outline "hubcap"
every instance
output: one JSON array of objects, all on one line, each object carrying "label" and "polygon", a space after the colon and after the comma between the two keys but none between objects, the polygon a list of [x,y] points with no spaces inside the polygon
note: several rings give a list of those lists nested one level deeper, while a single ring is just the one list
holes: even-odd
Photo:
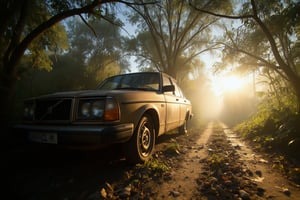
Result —
[{"label": "hubcap", "polygon": [[141,148],[141,152],[143,156],[148,156],[149,153],[151,153],[151,131],[145,126],[144,126],[142,131],[141,132],[140,142]]}]

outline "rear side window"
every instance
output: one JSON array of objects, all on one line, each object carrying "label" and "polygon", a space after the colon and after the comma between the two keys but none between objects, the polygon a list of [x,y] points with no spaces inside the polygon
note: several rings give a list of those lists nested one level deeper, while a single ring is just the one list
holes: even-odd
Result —
[{"label": "rear side window", "polygon": [[178,85],[176,84],[178,83],[174,83],[175,87],[175,95],[182,98],[186,98],[185,97],[182,91]]},{"label": "rear side window", "polygon": [[[172,83],[169,77],[165,76],[163,76],[163,86],[173,85],[172,84]],[[166,94],[174,94],[174,93],[170,91],[171,92],[166,92]]]},{"label": "rear side window", "polygon": [[169,77],[163,76],[163,86],[172,85],[172,84]]},{"label": "rear side window", "polygon": [[178,97],[183,97],[183,95],[180,88],[177,84],[175,80],[173,78],[171,81],[172,83],[175,87],[174,95]]}]

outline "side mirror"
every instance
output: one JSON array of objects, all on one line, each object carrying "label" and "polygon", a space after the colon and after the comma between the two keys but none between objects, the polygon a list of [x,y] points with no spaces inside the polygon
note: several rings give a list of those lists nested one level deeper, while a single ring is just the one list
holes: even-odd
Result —
[{"label": "side mirror", "polygon": [[163,92],[174,92],[175,90],[175,86],[173,85],[165,85],[167,86],[163,86]]}]

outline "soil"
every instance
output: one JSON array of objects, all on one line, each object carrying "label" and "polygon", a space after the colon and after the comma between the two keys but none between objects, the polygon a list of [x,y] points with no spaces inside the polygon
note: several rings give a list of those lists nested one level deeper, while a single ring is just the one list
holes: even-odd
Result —
[{"label": "soil", "polygon": [[6,192],[9,199],[33,200],[37,199],[50,200],[88,200],[111,199],[233,199],[300,199],[300,186],[291,181],[274,166],[274,162],[269,155],[256,152],[249,145],[222,123],[218,122],[210,122],[204,129],[191,129],[187,135],[180,135],[176,132],[170,133],[160,137],[152,160],[144,164],[134,166],[127,163],[121,154],[118,146],[107,148],[100,151],[85,152],[58,150],[42,150],[18,148],[11,151],[4,169]]}]

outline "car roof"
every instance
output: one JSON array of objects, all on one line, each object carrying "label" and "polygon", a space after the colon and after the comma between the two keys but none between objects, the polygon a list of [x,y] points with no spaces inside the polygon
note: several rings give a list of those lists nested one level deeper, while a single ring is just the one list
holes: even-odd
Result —
[{"label": "car roof", "polygon": [[128,73],[120,74],[108,77],[109,78],[117,76],[121,76],[135,74],[151,74],[155,73],[170,77],[174,79],[172,76],[164,72],[132,72]]}]

